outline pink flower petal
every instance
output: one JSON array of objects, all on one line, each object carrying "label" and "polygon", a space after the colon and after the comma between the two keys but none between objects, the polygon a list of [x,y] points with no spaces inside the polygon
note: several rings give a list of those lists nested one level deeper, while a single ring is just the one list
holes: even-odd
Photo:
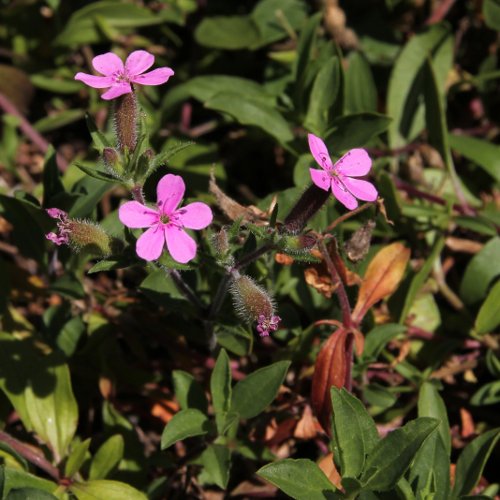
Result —
[{"label": "pink flower petal", "polygon": [[338,199],[344,206],[350,210],[357,208],[358,204],[357,200],[354,197],[347,189],[341,181],[337,178],[332,178],[331,187],[332,187],[332,191],[336,199]]},{"label": "pink flower petal", "polygon": [[202,202],[194,202],[183,207],[176,211],[180,221],[184,227],[197,230],[205,228],[212,222],[213,216],[212,211],[208,205]]},{"label": "pink flower petal", "polygon": [[165,233],[164,229],[161,225],[157,225],[150,228],[141,235],[137,241],[136,246],[136,252],[138,256],[147,261],[155,260],[159,258],[163,250],[165,243]]},{"label": "pink flower petal", "polygon": [[174,71],[170,68],[166,67],[162,67],[154,70],[150,72],[130,77],[131,82],[143,85],[160,85],[168,81],[170,76],[174,75]]},{"label": "pink flower petal", "polygon": [[154,56],[148,52],[143,50],[138,50],[133,52],[127,57],[125,65],[125,70],[129,77],[133,77],[142,73],[151,67],[154,63]]},{"label": "pink flower petal", "polygon": [[310,168],[310,173],[312,181],[316,186],[326,191],[330,189],[331,182],[331,178],[325,170],[321,170]]},{"label": "pink flower petal", "polygon": [[102,74],[106,76],[110,76],[116,73],[123,73],[124,67],[122,60],[115,54],[110,52],[104,54],[93,57],[92,64],[95,70]]},{"label": "pink flower petal", "polygon": [[159,214],[154,210],[143,205],[136,201],[128,201],[119,208],[119,220],[126,226],[130,228],[138,228],[151,227],[159,221]]},{"label": "pink flower petal", "polygon": [[334,167],[333,166],[328,150],[322,139],[312,134],[308,134],[308,138],[309,146],[311,153],[318,164],[323,168],[328,170]]},{"label": "pink flower petal", "polygon": [[172,224],[165,227],[165,236],[168,250],[174,260],[180,263],[186,263],[191,260],[196,256],[196,251],[197,245],[193,238],[186,233],[182,228],[181,228]]},{"label": "pink flower petal", "polygon": [[94,88],[107,88],[111,87],[114,83],[113,77],[107,76],[96,76],[80,72],[75,75],[74,79],[81,81],[87,85]]},{"label": "pink flower petal", "polygon": [[117,84],[115,83],[108,91],[101,95],[101,98],[105,100],[110,100],[125,94],[133,92],[130,84],[126,82],[122,82]]},{"label": "pink flower petal", "polygon": [[167,174],[161,178],[157,186],[157,204],[163,214],[170,215],[177,207],[180,203],[185,193],[185,185],[182,177],[172,174]]},{"label": "pink flower petal", "polygon": [[357,148],[349,151],[335,163],[334,168],[337,172],[344,175],[357,177],[365,175],[368,173],[372,165],[372,161],[368,154],[364,149]]},{"label": "pink flower petal", "polygon": [[346,177],[343,181],[346,187],[355,197],[364,201],[374,201],[377,199],[378,193],[375,187],[370,182],[358,179]]}]

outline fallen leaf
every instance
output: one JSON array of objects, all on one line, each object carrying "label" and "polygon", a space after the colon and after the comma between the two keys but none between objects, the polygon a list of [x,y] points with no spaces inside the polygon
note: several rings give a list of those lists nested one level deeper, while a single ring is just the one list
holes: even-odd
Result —
[{"label": "fallen leaf", "polygon": [[447,247],[454,251],[472,254],[477,254],[483,247],[485,245],[479,242],[466,239],[458,238],[449,236],[445,241]]},{"label": "fallen leaf", "polygon": [[311,439],[315,437],[320,429],[317,420],[314,416],[311,408],[309,405],[305,405],[302,416],[299,421],[298,421],[293,434],[295,438],[302,439]]},{"label": "fallen leaf", "polygon": [[470,412],[466,408],[460,407],[461,429],[461,438],[468,438],[475,435],[475,427],[473,418]]},{"label": "fallen leaf", "polygon": [[283,265],[292,265],[294,261],[293,257],[290,256],[286,254],[280,253],[276,253],[275,255],[275,259],[276,263]]},{"label": "fallen leaf", "polygon": [[353,312],[353,318],[355,322],[359,324],[369,309],[380,300],[389,296],[397,289],[403,277],[408,262],[410,257],[410,250],[400,243],[393,243],[380,250],[370,262],[367,269],[359,291],[358,300]]},{"label": "fallen leaf", "polygon": [[333,485],[339,490],[343,491],[340,474],[336,467],[334,462],[333,453],[329,453],[329,454],[320,459],[318,463],[319,467],[328,478]]}]

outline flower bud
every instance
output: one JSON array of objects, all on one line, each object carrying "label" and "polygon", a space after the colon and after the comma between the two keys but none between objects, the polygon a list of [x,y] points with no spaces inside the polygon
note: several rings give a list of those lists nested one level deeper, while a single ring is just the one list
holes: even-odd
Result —
[{"label": "flower bud", "polygon": [[229,244],[227,232],[225,228],[221,228],[218,232],[212,235],[212,242],[213,246],[219,257],[224,257],[229,250],[230,249]]},{"label": "flower bud", "polygon": [[57,225],[58,233],[50,232],[46,234],[46,238],[59,246],[63,244],[67,244],[77,251],[81,250],[94,255],[103,257],[111,254],[118,242],[109,236],[101,227],[93,222],[69,218],[67,213],[58,209],[53,208],[47,209],[47,213],[53,218],[58,219]]},{"label": "flower bud", "polygon": [[285,231],[292,234],[296,234],[303,230],[309,219],[313,217],[316,213],[324,204],[328,200],[329,192],[322,189],[313,184],[309,188],[305,190],[301,197],[292,209],[286,218],[283,227]]},{"label": "flower bud", "polygon": [[131,92],[118,97],[115,102],[115,110],[114,121],[116,134],[117,136],[119,149],[123,152],[127,151],[131,153],[135,150],[137,144],[138,112],[138,108],[137,99],[135,93]]},{"label": "flower bud", "polygon": [[309,250],[313,248],[316,243],[316,239],[313,234],[307,234],[293,236],[287,236],[283,237],[280,243],[281,248],[287,253],[293,255],[297,255],[307,253],[309,253]]},{"label": "flower bud", "polygon": [[245,275],[238,275],[234,280],[232,285],[230,291],[237,314],[245,320],[252,323],[257,322],[256,328],[260,336],[268,336],[270,331],[276,331],[280,318],[274,314],[275,310],[273,300],[267,291],[263,288],[255,283],[253,279]]},{"label": "flower bud", "polygon": [[103,151],[103,160],[106,167],[110,174],[120,178],[123,171],[123,167],[121,158],[120,154],[113,148],[107,147]]}]

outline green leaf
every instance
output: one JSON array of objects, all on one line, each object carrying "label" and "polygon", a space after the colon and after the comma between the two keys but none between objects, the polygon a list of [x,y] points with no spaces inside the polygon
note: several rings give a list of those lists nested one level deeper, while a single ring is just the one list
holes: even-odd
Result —
[{"label": "green leaf", "polygon": [[79,500],[94,500],[98,499],[115,500],[147,500],[147,497],[143,493],[129,485],[122,482],[98,479],[96,480],[92,480],[82,483],[74,483],[67,489]]},{"label": "green leaf", "polygon": [[53,449],[55,456],[59,459],[65,456],[69,444],[75,434],[78,417],[78,407],[72,391],[69,369],[67,364],[63,363],[60,356],[56,353],[44,355],[38,351],[30,340],[18,340],[7,334],[1,333],[0,338],[0,387],[5,393],[15,408],[27,429],[32,430]]},{"label": "green leaf", "polygon": [[151,168],[149,173],[150,173],[159,166],[167,164],[171,158],[172,158],[180,152],[189,147],[196,144],[192,141],[187,141],[182,143],[181,143],[167,149],[161,152],[155,156],[152,162]]},{"label": "green leaf", "polygon": [[221,349],[212,373],[210,384],[211,389],[212,401],[216,418],[217,428],[220,435],[225,425],[225,414],[230,410],[232,389],[231,388],[231,374],[230,361],[225,349]]},{"label": "green leaf", "polygon": [[281,40],[286,37],[290,36],[291,32],[300,27],[303,22],[307,17],[307,9],[305,3],[300,0],[261,0],[257,4],[250,17],[255,22],[260,34],[260,40],[259,45],[264,45]]},{"label": "green leaf", "polygon": [[208,475],[211,483],[215,484],[222,489],[226,489],[228,483],[231,464],[231,451],[225,446],[217,444],[212,444],[207,447],[201,455],[200,460],[204,467],[204,473]]},{"label": "green leaf", "polygon": [[363,470],[366,458],[369,453],[379,441],[379,436],[374,421],[360,401],[344,389],[332,387],[331,393],[333,413],[332,432],[335,442],[335,454],[339,461],[340,465],[342,478],[357,478]]},{"label": "green leaf", "polygon": [[205,18],[199,23],[195,31],[195,40],[202,46],[219,49],[234,50],[248,49],[259,44],[261,40],[260,34],[256,24],[249,16],[215,16]]},{"label": "green leaf", "polygon": [[310,460],[306,459],[285,459],[268,464],[257,471],[258,475],[277,487],[292,498],[298,500],[331,500],[345,498],[336,492],[335,487],[316,464]]},{"label": "green leaf", "polygon": [[394,324],[388,324],[384,325],[378,326],[369,331],[366,337],[363,352],[363,360],[376,360],[388,342],[406,331],[406,327],[404,325]]},{"label": "green leaf", "polygon": [[486,432],[476,438],[463,449],[457,461],[455,476],[455,483],[452,492],[454,498],[469,494],[474,488],[480,480],[485,465],[496,444],[500,437],[500,427]]},{"label": "green leaf", "polygon": [[411,485],[413,491],[417,493],[417,498],[431,498],[434,500],[449,500],[450,484],[450,462],[449,453],[446,449],[439,433],[435,432],[430,435],[425,441],[416,455],[409,472],[408,479]]},{"label": "green leaf", "polygon": [[60,193],[65,191],[65,190],[60,178],[60,173],[57,165],[56,154],[52,146],[50,146],[45,156],[43,176],[43,198],[44,200],[43,205],[48,208],[52,207],[51,200],[53,198]]},{"label": "green leaf", "polygon": [[115,183],[120,182],[116,177],[111,175],[104,171],[100,170],[96,168],[86,166],[79,162],[75,162],[74,165],[79,169],[88,175],[92,177],[106,182]]},{"label": "green leaf", "polygon": [[260,413],[274,400],[283,381],[291,361],[279,361],[269,366],[261,368],[250,374],[244,379],[238,382],[233,389],[231,404],[231,411],[239,413],[241,417],[246,419],[254,417]]},{"label": "green leaf", "polygon": [[226,113],[242,124],[258,127],[274,137],[283,144],[293,140],[293,135],[287,122],[279,112],[257,100],[253,100],[236,92],[222,92],[217,94],[204,105],[209,109],[213,109],[223,113]]},{"label": "green leaf", "polygon": [[430,382],[424,382],[420,387],[418,403],[418,417],[431,417],[440,421],[438,428],[438,433],[443,442],[444,448],[448,456],[451,454],[451,436],[446,406],[435,385]]},{"label": "green leaf", "polygon": [[199,383],[194,378],[191,374],[181,370],[174,370],[172,374],[174,388],[175,394],[181,408],[184,409],[192,408],[200,410],[203,414],[207,412],[208,403],[203,389]]},{"label": "green leaf", "polygon": [[200,411],[196,409],[187,409],[177,412],[164,429],[161,440],[161,449],[167,448],[176,442],[187,438],[206,434],[208,431],[208,417]]},{"label": "green leaf", "polygon": [[57,500],[57,497],[48,492],[36,488],[26,487],[22,487],[24,488],[12,489],[6,497],[1,497],[7,500],[29,500],[33,499],[40,500]]},{"label": "green leaf", "polygon": [[240,325],[236,326],[219,324],[215,328],[215,334],[217,339],[217,343],[222,347],[239,356],[244,356],[251,352],[253,341],[253,335],[247,331],[249,330]]},{"label": "green leaf", "polygon": [[124,439],[120,434],[116,434],[105,441],[100,447],[92,459],[90,466],[89,479],[105,479],[118,465],[122,459],[124,454]]},{"label": "green leaf", "polygon": [[500,379],[486,384],[476,391],[470,400],[471,405],[479,406],[495,404],[500,402]]},{"label": "green leaf", "polygon": [[77,444],[72,448],[65,465],[65,477],[72,478],[80,469],[82,465],[85,460],[91,440],[90,437],[84,441]]},{"label": "green leaf", "polygon": [[476,334],[480,335],[491,332],[500,324],[500,280],[491,289],[486,299],[482,305],[476,318],[474,330]]},{"label": "green leaf", "polygon": [[179,22],[180,20],[175,13],[175,9],[163,9],[157,15],[145,8],[132,3],[117,2],[112,0],[106,0],[91,3],[76,11],[64,25],[64,29],[54,40],[54,45],[70,47],[87,44],[106,42],[107,38],[102,31],[97,19],[103,19],[111,29],[123,30],[129,28],[136,28],[161,24],[167,21]]},{"label": "green leaf", "polygon": [[409,466],[425,440],[436,428],[440,424],[436,419],[424,417],[409,422],[404,426],[393,431],[377,444],[366,460],[365,467],[360,479],[364,489],[375,491],[385,491],[394,488]]},{"label": "green leaf", "polygon": [[120,269],[124,269],[132,266],[137,263],[137,260],[133,257],[129,255],[113,255],[98,262],[91,267],[87,272],[87,274],[91,274],[113,270]]},{"label": "green leaf", "polygon": [[45,133],[64,127],[81,119],[85,116],[85,110],[81,109],[67,109],[56,114],[43,118],[39,120],[33,125],[36,130],[41,133]]},{"label": "green leaf", "polygon": [[34,86],[53,93],[66,94],[72,94],[81,90],[81,83],[72,79],[68,79],[69,75],[65,72],[64,76],[53,71],[39,73],[30,75],[31,82]]},{"label": "green leaf", "polygon": [[436,60],[436,67],[440,68],[438,79],[442,93],[444,86],[444,81],[452,62],[452,39],[448,28],[440,23],[412,37],[400,53],[392,71],[389,83],[387,102],[388,115],[392,117],[393,121],[389,128],[389,143],[392,148],[402,147],[419,134],[423,127],[423,109],[420,97],[422,92],[422,69],[429,55],[433,55]]},{"label": "green leaf", "polygon": [[487,141],[480,139],[463,135],[449,134],[449,141],[451,148],[479,166],[499,183],[500,180],[500,147]]},{"label": "green leaf", "polygon": [[419,293],[433,268],[435,262],[444,247],[445,241],[444,237],[442,236],[437,238],[434,244],[430,254],[421,268],[412,279],[407,293],[405,298],[404,305],[399,318],[399,322],[403,325],[418,294]]},{"label": "green leaf", "polygon": [[359,113],[337,118],[331,124],[331,126],[325,134],[325,141],[331,151],[342,152],[355,147],[363,147],[372,139],[384,132],[389,126],[391,119],[387,116],[375,113]]},{"label": "green leaf", "polygon": [[1,468],[4,474],[4,483],[3,498],[6,497],[11,489],[31,488],[50,493],[55,493],[58,487],[56,483],[36,476],[27,472],[20,470],[2,466]]},{"label": "green leaf", "polygon": [[352,51],[348,58],[348,67],[345,76],[345,102],[346,112],[350,114],[356,113],[369,112],[377,112],[377,89],[370,66],[366,58],[362,52]]},{"label": "green leaf", "polygon": [[103,134],[98,130],[96,125],[91,115],[87,113],[85,116],[87,127],[92,139],[94,147],[101,153],[107,147],[112,147],[111,141],[108,141],[104,134]]},{"label": "green leaf", "polygon": [[336,55],[328,60],[318,73],[315,78],[310,96],[308,110],[304,122],[304,126],[316,134],[322,136],[331,121],[332,117],[333,106],[337,100],[342,81],[342,73],[339,58]]},{"label": "green leaf", "polygon": [[500,273],[500,237],[494,237],[487,242],[480,252],[475,255],[468,264],[463,277],[460,288],[460,295],[467,304],[472,304],[478,302],[486,296],[490,284]]},{"label": "green leaf", "polygon": [[483,5],[483,13],[484,19],[488,27],[500,31],[500,0],[484,0]]}]

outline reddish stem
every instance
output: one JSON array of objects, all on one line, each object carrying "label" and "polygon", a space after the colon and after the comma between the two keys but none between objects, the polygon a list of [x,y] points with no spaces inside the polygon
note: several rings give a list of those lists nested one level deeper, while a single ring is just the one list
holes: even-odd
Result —
[{"label": "reddish stem", "polygon": [[[45,154],[50,145],[40,133],[36,130],[33,127],[17,109],[13,103],[4,95],[0,92],[0,108],[7,114],[17,117],[19,121],[19,127],[22,132],[33,144],[37,146],[40,151]],[[67,168],[68,164],[64,158],[60,154],[56,153],[57,164],[60,170],[64,172]]]}]

